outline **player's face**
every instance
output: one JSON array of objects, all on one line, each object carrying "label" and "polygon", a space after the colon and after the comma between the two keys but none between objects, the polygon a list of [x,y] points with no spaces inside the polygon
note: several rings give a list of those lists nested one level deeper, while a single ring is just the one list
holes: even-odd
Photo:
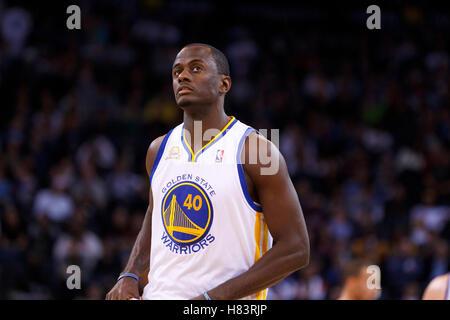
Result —
[{"label": "player's face", "polygon": [[220,93],[220,76],[218,73],[216,65],[209,48],[201,46],[190,46],[182,49],[178,54],[173,64],[172,73],[173,87],[176,103],[181,107],[188,106],[192,104],[210,104],[217,100]]}]

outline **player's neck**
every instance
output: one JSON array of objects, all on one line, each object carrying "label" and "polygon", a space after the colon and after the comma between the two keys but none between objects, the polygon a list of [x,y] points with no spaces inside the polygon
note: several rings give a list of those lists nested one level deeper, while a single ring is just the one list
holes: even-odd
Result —
[{"label": "player's neck", "polygon": [[192,112],[193,107],[191,110],[185,110],[183,115],[184,121],[184,129],[187,130],[191,139],[188,140],[193,151],[195,152],[209,142],[213,138],[205,140],[202,137],[202,145],[194,145],[194,137],[199,136],[204,137],[204,132],[210,129],[222,130],[230,120],[230,117],[226,115],[222,107],[212,107],[208,109],[207,108],[208,112]]}]

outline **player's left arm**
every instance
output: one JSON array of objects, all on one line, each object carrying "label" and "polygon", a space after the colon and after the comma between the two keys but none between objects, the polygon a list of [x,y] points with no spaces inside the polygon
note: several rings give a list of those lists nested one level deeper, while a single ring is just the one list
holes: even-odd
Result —
[{"label": "player's left arm", "polygon": [[[265,138],[254,132],[247,137],[243,154],[244,159],[243,167],[251,182],[263,209],[264,218],[274,241],[274,245],[244,273],[221,284],[215,288],[205,288],[212,299],[239,299],[265,289],[275,284],[293,272],[309,265],[309,240],[305,221],[299,200],[295,189],[288,173],[286,163],[278,148]],[[271,160],[266,164],[258,150],[267,150],[267,158]],[[257,141],[257,148],[250,147],[250,141]],[[249,163],[252,157],[257,159],[255,164]],[[272,173],[270,168],[279,168]],[[200,295],[197,299],[204,299]],[[265,169],[267,174],[262,174]]]}]

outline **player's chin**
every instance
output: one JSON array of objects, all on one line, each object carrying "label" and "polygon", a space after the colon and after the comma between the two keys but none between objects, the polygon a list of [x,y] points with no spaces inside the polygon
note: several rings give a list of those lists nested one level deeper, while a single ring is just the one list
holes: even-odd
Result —
[{"label": "player's chin", "polygon": [[183,95],[183,96],[178,97],[177,101],[177,105],[180,107],[187,107],[191,105],[195,104],[195,99],[192,98],[187,95]]}]

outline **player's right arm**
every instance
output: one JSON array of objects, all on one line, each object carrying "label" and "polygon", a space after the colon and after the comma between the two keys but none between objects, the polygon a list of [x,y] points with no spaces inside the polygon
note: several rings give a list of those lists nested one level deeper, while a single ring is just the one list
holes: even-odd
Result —
[{"label": "player's right arm", "polygon": [[[133,298],[139,299],[139,285],[145,286],[149,268],[151,241],[151,226],[153,202],[152,194],[150,185],[149,194],[149,205],[146,212],[142,226],[131,252],[129,259],[126,266],[121,274],[128,273],[132,273],[139,276],[140,284],[133,277],[125,277],[118,281],[112,289],[107,293],[106,298],[108,300],[127,300]],[[165,136],[161,136],[154,140],[150,145],[147,151],[146,160],[146,168],[148,176],[150,177],[156,155]]]}]

